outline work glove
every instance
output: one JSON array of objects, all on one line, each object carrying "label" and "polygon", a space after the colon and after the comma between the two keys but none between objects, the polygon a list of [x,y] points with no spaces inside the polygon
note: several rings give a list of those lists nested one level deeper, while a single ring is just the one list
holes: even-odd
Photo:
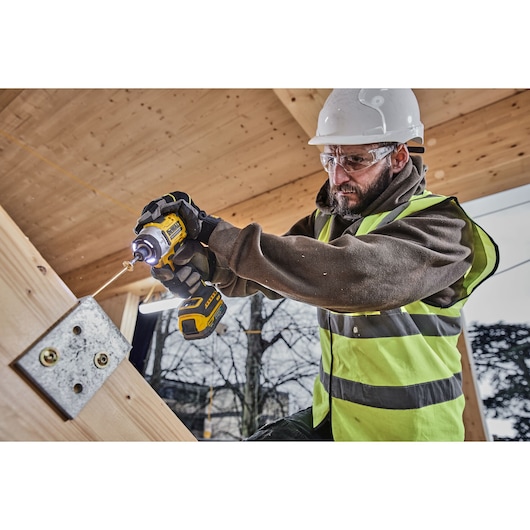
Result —
[{"label": "work glove", "polygon": [[207,214],[196,205],[187,193],[176,191],[154,200],[145,206],[135,228],[137,235],[145,224],[156,221],[169,213],[176,213],[182,220],[186,228],[188,238],[197,240],[207,245],[211,234],[221,219]]},{"label": "work glove", "polygon": [[197,240],[185,240],[181,247],[176,252],[172,259],[174,266],[178,267],[189,264],[195,267],[200,274],[202,279],[206,281],[210,281],[215,270],[216,264],[215,254]]},{"label": "work glove", "polygon": [[180,200],[191,200],[188,194],[179,192],[175,192],[172,194],[167,194],[157,199],[155,199],[150,202],[144,207],[135,227],[134,230],[137,235],[140,232],[144,225],[153,222],[157,222],[161,221],[165,214],[162,210],[162,208],[172,203],[174,203]]},{"label": "work glove", "polygon": [[155,268],[151,270],[153,277],[159,281],[169,290],[181,298],[188,298],[195,293],[200,286],[202,278],[199,272],[192,265],[185,265],[178,268],[173,272],[169,267]]},{"label": "work glove", "polygon": [[181,297],[187,297],[189,293],[193,294],[199,286],[201,281],[210,281],[215,270],[216,262],[215,255],[200,243],[196,240],[185,240],[183,244],[172,258],[174,269],[173,272],[169,266],[159,268],[153,267],[151,271],[152,276],[159,281],[172,292]]}]

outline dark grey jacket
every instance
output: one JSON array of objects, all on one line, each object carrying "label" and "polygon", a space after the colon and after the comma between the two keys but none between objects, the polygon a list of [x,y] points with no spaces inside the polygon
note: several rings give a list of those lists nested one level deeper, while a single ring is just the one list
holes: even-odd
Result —
[{"label": "dark grey jacket", "polygon": [[[341,312],[354,312],[390,309],[418,300],[424,300],[434,305],[447,306],[462,297],[461,279],[471,265],[473,250],[471,222],[454,203],[448,201],[391,223],[368,234],[356,237],[355,233],[364,217],[370,214],[389,211],[425,190],[425,172],[421,157],[412,156],[403,170],[395,176],[390,186],[362,215],[348,220],[334,215],[331,231],[330,244],[317,241],[314,212],[299,221],[283,236],[263,233],[259,224],[254,223],[240,229],[224,221],[220,222],[210,237],[209,248],[215,253],[217,265],[213,280],[225,296],[245,296],[261,291],[270,298],[286,297],[315,306]],[[316,205],[323,213],[332,214],[328,198],[329,185],[327,181],[318,193]]]}]

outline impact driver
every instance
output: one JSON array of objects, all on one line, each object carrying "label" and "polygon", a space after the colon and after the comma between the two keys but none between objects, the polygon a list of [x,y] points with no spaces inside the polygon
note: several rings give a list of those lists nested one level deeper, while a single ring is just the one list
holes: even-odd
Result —
[{"label": "impact driver", "polygon": [[[183,244],[187,235],[185,226],[181,219],[174,213],[170,213],[158,222],[152,222],[145,224],[132,243],[134,261],[143,261],[154,268],[168,268],[174,273],[177,267],[173,262],[173,258],[178,250]],[[208,285],[201,280],[198,288],[193,294],[188,292],[188,296],[178,308],[178,325],[185,339],[190,340],[208,337],[215,329],[226,311],[226,306],[219,292],[215,287]],[[185,266],[193,267],[189,264]]]}]

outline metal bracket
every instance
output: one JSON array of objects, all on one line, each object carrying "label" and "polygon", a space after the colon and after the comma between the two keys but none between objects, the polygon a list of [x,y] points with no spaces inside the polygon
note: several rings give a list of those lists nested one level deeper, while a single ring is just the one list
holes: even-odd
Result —
[{"label": "metal bracket", "polygon": [[78,305],[60,320],[16,361],[16,365],[55,405],[59,410],[69,418],[75,418],[107,379],[131,349],[130,345],[103,310],[92,297],[85,297],[80,300]]}]

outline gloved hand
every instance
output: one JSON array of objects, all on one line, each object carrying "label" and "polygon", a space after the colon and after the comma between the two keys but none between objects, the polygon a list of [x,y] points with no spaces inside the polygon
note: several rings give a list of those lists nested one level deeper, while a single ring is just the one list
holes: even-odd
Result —
[{"label": "gloved hand", "polygon": [[189,264],[196,268],[200,274],[203,280],[208,281],[213,277],[216,265],[216,261],[215,254],[197,240],[190,240],[186,239],[176,253],[172,260],[175,266],[178,267]]},{"label": "gloved hand", "polygon": [[209,238],[214,229],[221,219],[207,214],[194,203],[189,195],[183,192],[176,191],[150,202],[143,210],[135,228],[137,235],[145,223],[152,222],[169,213],[175,213],[183,220],[189,239],[196,239],[204,244],[208,244]]},{"label": "gloved hand", "polygon": [[145,224],[161,220],[165,213],[161,211],[163,207],[181,200],[191,200],[188,194],[180,192],[173,192],[175,193],[165,195],[148,203],[143,209],[141,215],[137,220],[137,224],[134,229],[135,233],[138,234]]},{"label": "gloved hand", "polygon": [[215,268],[216,262],[215,255],[200,243],[195,240],[186,240],[173,259],[175,269],[175,273],[168,267],[157,268],[153,267],[151,271],[152,276],[159,281],[172,292],[181,297],[185,298],[196,291],[200,284],[201,280],[208,281],[212,278]]},{"label": "gloved hand", "polygon": [[168,267],[158,268],[160,269],[152,268],[151,270],[153,277],[159,281],[168,289],[173,293],[182,298],[188,298],[195,293],[201,284],[201,275],[193,266],[185,265],[184,266],[177,268],[174,274]]}]

